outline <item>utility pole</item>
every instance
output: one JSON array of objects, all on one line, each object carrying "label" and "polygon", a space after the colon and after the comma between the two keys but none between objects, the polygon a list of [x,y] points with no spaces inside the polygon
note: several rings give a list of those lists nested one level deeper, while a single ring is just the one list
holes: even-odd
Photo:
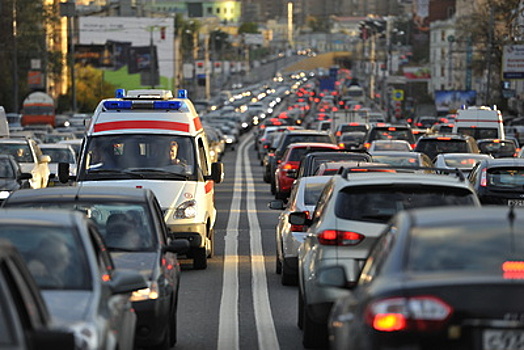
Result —
[{"label": "utility pole", "polygon": [[17,1],[13,0],[12,7],[12,20],[13,42],[13,112],[18,114],[19,106],[19,101],[18,103],[19,98],[18,75],[18,66],[17,62],[18,58],[17,51],[17,12],[16,5]]},{"label": "utility pole", "polygon": [[67,18],[68,26],[68,41],[69,45],[68,54],[68,59],[70,67],[71,91],[71,104],[72,112],[75,113],[77,109],[76,92],[75,64],[74,41],[74,23],[76,12],[76,6],[74,0],[69,0],[66,2],[60,2],[60,15]]},{"label": "utility pole", "polygon": [[493,40],[494,32],[493,34],[494,20],[494,10],[493,6],[490,6],[490,14],[488,27],[488,46],[487,69],[487,77],[486,88],[485,103],[489,105],[491,98],[490,96],[491,92],[492,58],[493,44]]}]

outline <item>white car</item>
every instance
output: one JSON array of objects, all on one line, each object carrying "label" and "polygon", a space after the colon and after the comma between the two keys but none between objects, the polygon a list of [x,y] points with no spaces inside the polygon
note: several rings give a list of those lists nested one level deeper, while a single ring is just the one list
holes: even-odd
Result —
[{"label": "white car", "polygon": [[281,275],[281,281],[283,285],[296,285],[298,281],[297,277],[298,263],[298,249],[307,234],[306,231],[307,227],[302,225],[292,225],[289,221],[289,213],[298,211],[312,213],[321,192],[326,184],[331,178],[331,176],[315,176],[298,178],[294,184],[286,208],[282,200],[276,200],[269,203],[269,208],[280,210],[285,209],[279,216],[275,232],[277,250],[276,269],[276,273]]},{"label": "white car", "polygon": [[437,155],[434,161],[435,168],[452,169],[459,169],[467,176],[471,171],[475,164],[483,159],[493,159],[492,155],[485,154],[463,153],[442,153]]},{"label": "white car", "polygon": [[406,151],[408,152],[413,150],[411,146],[408,141],[402,140],[373,140],[367,152],[382,151]]},{"label": "white car", "polygon": [[40,144],[41,151],[46,155],[50,156],[49,168],[50,170],[50,185],[60,185],[60,182],[58,178],[58,163],[68,163],[70,172],[68,176],[72,177],[76,176],[77,160],[77,156],[74,150],[71,146],[67,144],[58,143]]},{"label": "white car", "polygon": [[29,181],[30,187],[33,189],[38,189],[47,187],[49,181],[50,173],[49,165],[48,164],[51,160],[49,156],[43,154],[35,140],[22,138],[18,139],[0,139],[0,154],[12,155],[19,164],[23,173],[29,173],[33,176]]}]

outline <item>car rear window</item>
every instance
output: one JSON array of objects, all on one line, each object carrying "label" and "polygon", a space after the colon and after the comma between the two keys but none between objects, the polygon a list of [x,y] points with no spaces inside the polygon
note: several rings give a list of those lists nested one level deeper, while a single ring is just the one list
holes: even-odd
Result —
[{"label": "car rear window", "polygon": [[479,143],[479,147],[482,153],[487,153],[508,152],[515,152],[516,150],[515,144],[511,142],[481,142],[483,143]]},{"label": "car rear window", "polygon": [[507,188],[505,189],[513,188],[521,190],[524,185],[524,168],[493,168],[487,170],[487,183],[489,187]]},{"label": "car rear window", "polygon": [[336,216],[342,219],[381,223],[385,223],[400,210],[405,210],[415,208],[460,205],[474,205],[475,202],[473,193],[467,189],[442,186],[427,186],[419,185],[404,184],[397,186],[392,185],[376,186],[349,186],[339,192],[336,201],[335,212]]},{"label": "car rear window", "polygon": [[406,128],[392,127],[378,127],[370,130],[369,141],[376,140],[391,140],[395,139],[400,140],[406,140],[411,144],[415,143],[415,140],[411,130]]},{"label": "car rear window", "polygon": [[312,134],[310,135],[288,135],[283,141],[280,148],[283,150],[291,143],[308,142],[332,143],[333,143],[332,140],[329,135],[318,135]]},{"label": "car rear window", "polygon": [[418,152],[422,152],[426,154],[432,159],[440,153],[467,153],[471,152],[466,141],[461,139],[423,139],[419,141],[415,149]]},{"label": "car rear window", "polygon": [[522,245],[515,245],[514,236],[507,227],[501,226],[499,222],[484,222],[453,223],[453,225],[443,225],[427,227],[415,227],[411,232],[407,263],[407,270],[416,272],[473,271],[480,273],[487,273],[503,274],[503,263],[513,260],[518,250],[522,256]]},{"label": "car rear window", "polygon": [[313,152],[319,151],[323,151],[327,148],[319,147],[302,147],[298,148],[293,148],[290,152],[288,160],[291,161],[299,161],[307,154]]},{"label": "car rear window", "polygon": [[344,125],[340,127],[339,131],[343,133],[346,132],[357,132],[355,131],[363,132],[367,132],[367,126],[363,124],[364,125]]},{"label": "car rear window", "polygon": [[395,166],[417,166],[421,165],[418,155],[409,156],[405,155],[373,155],[373,162],[383,163]]}]

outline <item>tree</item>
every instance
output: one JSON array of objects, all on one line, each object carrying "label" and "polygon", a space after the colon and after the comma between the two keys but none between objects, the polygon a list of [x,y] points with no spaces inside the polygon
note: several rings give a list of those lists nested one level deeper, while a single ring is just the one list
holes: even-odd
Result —
[{"label": "tree", "polygon": [[238,34],[248,33],[251,34],[258,34],[259,32],[258,28],[258,24],[253,22],[245,22],[241,24],[238,29]]},{"label": "tree", "polygon": [[490,92],[486,99],[488,103],[498,103],[500,98],[499,92],[497,88],[500,84],[502,54],[504,45],[517,43],[517,20],[519,4],[520,0],[490,0],[479,4],[473,14],[457,19],[457,42],[470,42],[475,49],[472,64],[473,75],[482,76],[487,72],[491,74],[487,79]]}]

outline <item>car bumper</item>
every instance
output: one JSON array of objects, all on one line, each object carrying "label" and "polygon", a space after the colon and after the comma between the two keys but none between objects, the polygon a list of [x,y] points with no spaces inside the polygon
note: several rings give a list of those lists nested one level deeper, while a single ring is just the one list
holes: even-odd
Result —
[{"label": "car bumper", "polygon": [[203,223],[192,223],[190,224],[168,224],[168,227],[173,234],[175,239],[187,239],[189,243],[191,248],[205,247],[205,242],[207,238],[207,226]]}]

